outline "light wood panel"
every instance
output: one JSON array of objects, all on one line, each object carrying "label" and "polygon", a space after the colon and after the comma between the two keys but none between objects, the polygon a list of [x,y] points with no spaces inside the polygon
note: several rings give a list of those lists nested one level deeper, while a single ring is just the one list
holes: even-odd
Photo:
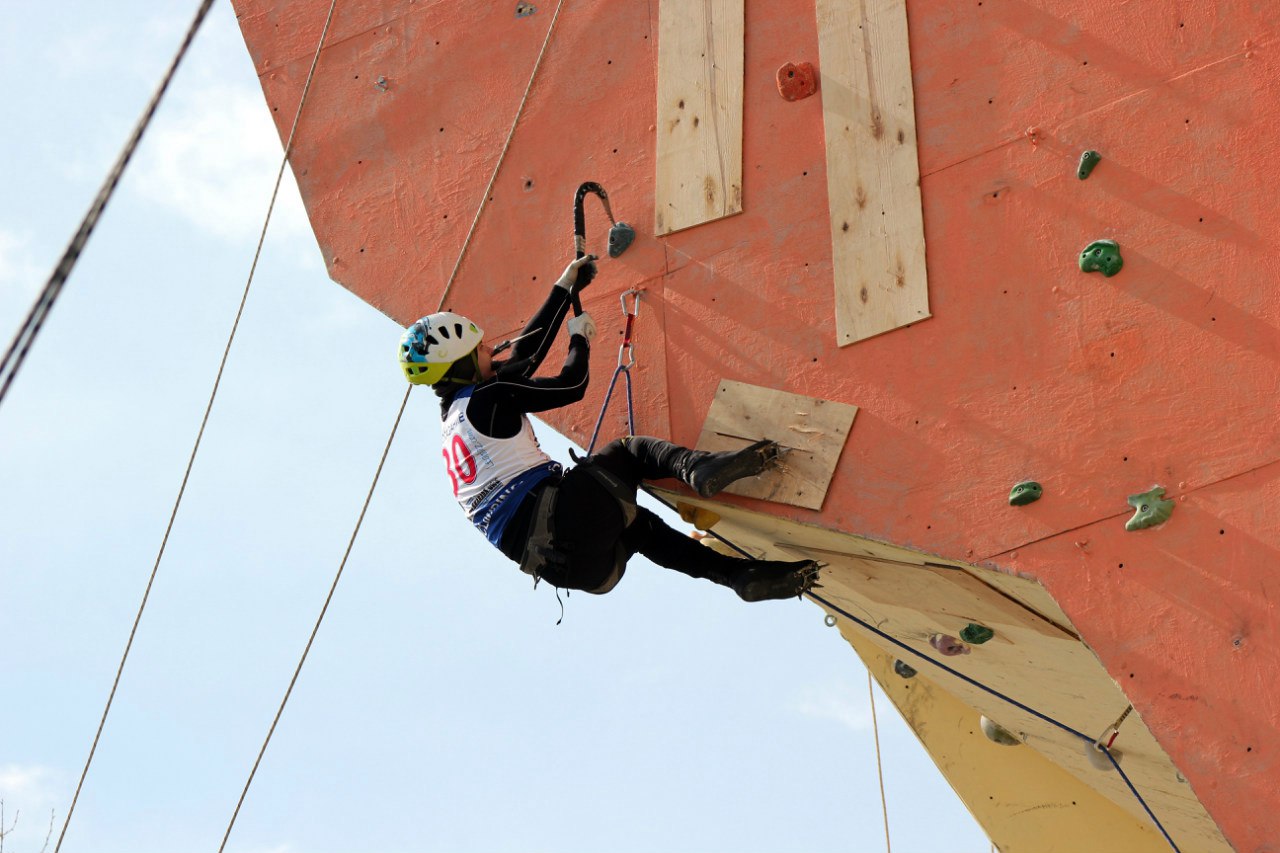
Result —
[{"label": "light wood panel", "polygon": [[[889,656],[902,659],[973,712],[986,715],[1014,733],[1062,773],[1045,771],[1044,781],[1069,792],[1066,776],[1073,777],[1141,825],[1150,823],[1145,811],[1117,772],[1100,770],[1089,762],[1083,739],[976,685],[929,663],[935,660],[994,691],[1090,737],[1100,736],[1130,702],[1089,648],[1066,629],[1011,598],[1006,584],[987,583],[996,572],[827,529],[795,523],[732,505],[717,504],[714,511],[722,517],[713,530],[755,556],[768,559],[814,558],[825,562],[820,596],[914,651],[909,651],[837,613],[837,624],[847,639],[870,642]],[[1210,853],[1229,853],[1230,847],[1196,796],[1135,710],[1123,724],[1115,744],[1125,772],[1181,849]],[[995,629],[996,637],[959,657],[943,657],[928,644],[932,633],[957,634],[970,620]],[[941,770],[954,775],[958,786],[973,789],[974,771],[962,752],[952,756],[948,745],[939,752],[925,739]],[[965,720],[919,717],[933,730],[943,726],[961,728],[976,723],[965,709]],[[1116,817],[1103,810],[1093,834],[1097,849],[1109,849],[1104,827]],[[1022,848],[1042,853],[1079,849],[1050,838],[1054,846]],[[1021,587],[1021,596],[1043,605],[1047,592],[1031,594]],[[696,506],[706,505],[700,498],[681,500]],[[911,722],[916,710],[900,707]],[[1024,826],[1008,837],[1025,837]]]},{"label": "light wood panel", "polygon": [[924,235],[905,0],[817,0],[817,8],[832,245],[838,345],[848,345],[929,317]]},{"label": "light wood panel", "polygon": [[655,234],[662,235],[721,218],[742,211],[742,168],[744,44],[744,0],[660,0],[657,83]]},{"label": "light wood panel", "polygon": [[[1147,821],[1120,808],[1028,745],[1009,747],[990,742],[979,730],[981,711],[968,705],[934,679],[931,672],[923,671],[910,680],[896,676],[892,667],[898,655],[886,651],[845,624],[841,631],[906,721],[963,802],[1002,853],[1045,853],[1049,851],[1113,850],[1128,853],[1169,853],[1169,845]],[[888,753],[883,760],[891,769],[896,757]]]},{"label": "light wood panel", "polygon": [[695,448],[712,451],[736,450],[761,439],[772,439],[782,446],[784,453],[777,467],[757,477],[740,481],[725,490],[729,493],[816,509],[820,509],[857,411],[857,406],[828,400],[817,399],[724,379],[720,384]]}]

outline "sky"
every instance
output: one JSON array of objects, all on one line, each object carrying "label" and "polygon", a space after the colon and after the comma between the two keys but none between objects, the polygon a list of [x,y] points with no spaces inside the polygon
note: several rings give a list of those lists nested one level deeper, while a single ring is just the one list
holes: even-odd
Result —
[{"label": "sky", "polygon": [[[744,604],[729,591],[636,561],[611,595],[569,597],[562,625],[552,589],[536,589],[462,518],[438,459],[438,408],[427,390],[413,393],[334,599],[226,847],[239,853],[327,853],[331,851],[734,851],[877,851],[886,849],[865,669],[816,606],[796,601]],[[0,778],[5,852],[32,853],[60,829],[163,536],[251,264],[282,150],[228,2],[217,3],[0,411]],[[62,849],[71,853],[215,851],[335,575],[391,430],[405,387],[393,355],[400,327],[328,279],[294,182],[287,175],[217,400],[109,718]],[[197,4],[74,1],[42,6],[0,0],[0,89],[5,110],[0,154],[0,338],[10,341],[168,65]],[[887,699],[877,698],[892,849],[901,853],[986,853],[990,846]],[[544,448],[566,462],[568,443],[543,426]]]}]

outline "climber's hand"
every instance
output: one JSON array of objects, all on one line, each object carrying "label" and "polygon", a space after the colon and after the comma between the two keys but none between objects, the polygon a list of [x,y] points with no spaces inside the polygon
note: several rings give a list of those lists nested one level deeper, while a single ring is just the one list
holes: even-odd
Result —
[{"label": "climber's hand", "polygon": [[566,325],[570,335],[581,335],[586,339],[589,345],[597,333],[597,329],[593,319],[587,311],[581,314],[573,317],[568,320]]},{"label": "climber's hand", "polygon": [[577,294],[587,287],[596,275],[597,269],[595,262],[598,256],[588,254],[571,262],[554,286],[562,288],[572,294]]}]

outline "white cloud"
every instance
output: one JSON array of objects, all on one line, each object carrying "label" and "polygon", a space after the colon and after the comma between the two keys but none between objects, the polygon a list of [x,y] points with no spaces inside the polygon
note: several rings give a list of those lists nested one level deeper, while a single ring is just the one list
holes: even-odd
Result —
[{"label": "white cloud", "polygon": [[50,791],[56,775],[49,769],[37,765],[0,765],[0,799],[4,804],[4,836],[6,845],[16,850],[39,850],[53,828],[55,798]]},{"label": "white cloud", "polygon": [[[282,146],[260,93],[239,87],[211,84],[185,94],[165,109],[148,132],[137,162],[137,187],[144,196],[182,216],[197,227],[216,236],[233,241],[257,240],[282,156]],[[311,234],[293,175],[287,168],[272,216],[271,233],[288,237]]]},{"label": "white cloud", "polygon": [[48,799],[49,785],[53,778],[53,772],[47,768],[36,765],[29,766],[10,764],[0,766],[0,796],[6,800],[17,799]]},{"label": "white cloud", "polygon": [[854,731],[866,731],[872,729],[872,721],[868,699],[866,693],[845,682],[811,687],[792,702],[793,711],[809,717],[836,722]]}]

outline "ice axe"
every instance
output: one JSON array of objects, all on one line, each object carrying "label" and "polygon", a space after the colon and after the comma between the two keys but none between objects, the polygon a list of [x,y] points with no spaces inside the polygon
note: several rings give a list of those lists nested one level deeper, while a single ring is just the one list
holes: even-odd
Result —
[{"label": "ice axe", "polygon": [[[588,181],[581,184],[577,190],[574,201],[574,236],[575,258],[582,258],[586,253],[584,202],[585,196],[590,192],[598,196],[611,223],[608,242],[609,257],[616,258],[622,254],[634,240],[636,230],[627,224],[614,219],[606,190],[597,182]],[[572,298],[575,315],[581,314],[582,310],[579,297],[575,292]]]}]

